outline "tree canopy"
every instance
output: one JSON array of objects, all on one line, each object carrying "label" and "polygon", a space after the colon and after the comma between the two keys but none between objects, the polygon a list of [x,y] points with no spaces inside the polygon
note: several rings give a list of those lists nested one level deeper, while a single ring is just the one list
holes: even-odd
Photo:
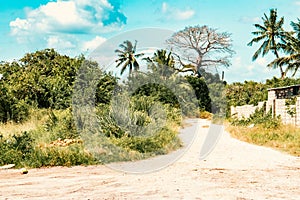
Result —
[{"label": "tree canopy", "polygon": [[227,67],[231,64],[229,60],[233,54],[231,35],[226,32],[217,32],[217,30],[206,26],[201,26],[197,25],[197,26],[186,27],[186,28],[173,34],[171,38],[167,40],[171,50],[179,62],[180,66],[179,70],[183,72],[190,71],[196,74],[200,75],[200,69],[205,69],[213,67],[223,66]]}]

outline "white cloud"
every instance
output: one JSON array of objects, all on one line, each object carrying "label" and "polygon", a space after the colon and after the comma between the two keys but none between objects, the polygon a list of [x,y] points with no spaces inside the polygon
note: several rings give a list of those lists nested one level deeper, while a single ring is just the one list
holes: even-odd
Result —
[{"label": "white cloud", "polygon": [[66,1],[59,0],[50,2],[33,10],[27,10],[25,19],[18,18],[10,22],[11,34],[20,37],[25,35],[27,36],[32,34],[59,33],[68,33],[72,34],[81,33],[98,33],[105,32],[106,28],[110,29],[112,27],[119,27],[126,23],[126,17],[120,12],[118,7],[111,4],[106,0],[64,0]]},{"label": "white cloud", "polygon": [[184,11],[179,11],[176,13],[177,19],[182,20],[190,19],[195,13],[194,10],[188,10]]},{"label": "white cloud", "polygon": [[74,45],[70,40],[67,40],[58,36],[49,36],[47,40],[47,46],[48,48],[52,48],[61,50],[66,49],[71,49],[76,47],[75,43]]},{"label": "white cloud", "polygon": [[92,51],[96,49],[99,45],[106,41],[106,38],[100,37],[101,36],[96,36],[95,38],[89,41],[83,43],[82,48],[83,51]]},{"label": "white cloud", "polygon": [[[101,40],[103,43],[103,38],[95,36],[97,35],[113,31],[120,30],[126,22],[127,18],[120,10],[120,4],[117,0],[110,4],[108,0],[53,0],[35,9],[24,8],[25,16],[24,18],[17,18],[10,22],[11,35],[15,37],[18,42],[31,46],[33,50],[47,48],[54,48],[59,51],[65,53],[71,52],[72,55],[80,55],[82,48],[87,48],[84,50],[95,48],[95,45],[100,44]],[[96,38],[92,41],[86,42],[87,38],[93,36]]]},{"label": "white cloud", "polygon": [[190,9],[181,10],[177,8],[169,6],[166,2],[163,2],[162,5],[162,12],[168,19],[185,20],[189,19],[194,16],[195,12],[194,10]]},{"label": "white cloud", "polygon": [[295,4],[295,5],[300,6],[300,1],[296,1]]},{"label": "white cloud", "polygon": [[244,16],[239,18],[239,22],[246,23],[246,24],[253,23],[259,23],[260,19],[259,17],[254,17]]}]

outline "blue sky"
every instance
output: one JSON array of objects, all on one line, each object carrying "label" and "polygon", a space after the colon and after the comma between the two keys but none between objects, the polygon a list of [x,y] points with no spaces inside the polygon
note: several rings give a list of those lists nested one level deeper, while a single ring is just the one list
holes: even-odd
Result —
[{"label": "blue sky", "polygon": [[252,39],[251,31],[255,30],[253,24],[260,23],[264,13],[269,14],[269,8],[277,8],[279,16],[285,16],[285,29],[290,30],[290,21],[296,21],[300,16],[300,0],[176,0],[72,0],[15,0],[6,2],[0,6],[0,61],[10,61],[23,57],[25,53],[47,48],[55,48],[58,52],[72,56],[83,54],[87,55],[95,48],[104,41],[123,32],[140,28],[154,27],[168,29],[175,31],[182,30],[187,26],[200,25],[207,25],[212,28],[216,28],[221,32],[225,31],[232,34],[233,48],[236,53],[232,59],[232,66],[225,70],[225,78],[228,82],[232,82],[248,80],[263,81],[267,78],[271,78],[275,75],[279,76],[279,70],[269,70],[265,66],[273,57],[271,55],[252,62],[251,58],[258,46],[248,47],[247,43]]}]

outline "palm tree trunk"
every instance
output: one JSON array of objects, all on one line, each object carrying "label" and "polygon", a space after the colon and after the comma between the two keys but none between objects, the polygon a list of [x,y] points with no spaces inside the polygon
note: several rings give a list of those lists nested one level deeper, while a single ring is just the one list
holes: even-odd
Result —
[{"label": "palm tree trunk", "polygon": [[296,67],[293,74],[292,73],[292,77],[294,77],[299,67]]},{"label": "palm tree trunk", "polygon": [[[281,79],[284,79],[286,75],[286,72],[284,72],[282,66],[279,66],[279,67],[281,74]],[[279,55],[276,48],[274,49],[274,53],[277,59],[278,57],[279,59]]]}]

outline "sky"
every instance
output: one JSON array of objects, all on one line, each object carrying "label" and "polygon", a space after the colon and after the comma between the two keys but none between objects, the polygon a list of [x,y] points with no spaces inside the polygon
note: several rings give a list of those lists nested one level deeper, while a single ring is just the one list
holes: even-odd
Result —
[{"label": "sky", "polygon": [[60,53],[74,57],[83,54],[87,56],[91,54],[95,48],[105,41],[129,31],[145,28],[160,28],[175,31],[183,30],[186,26],[205,25],[215,29],[219,32],[227,32],[232,34],[233,48],[235,52],[231,60],[232,65],[227,68],[219,68],[219,72],[225,70],[225,80],[230,83],[251,80],[262,82],[275,76],[279,77],[279,70],[266,68],[267,64],[274,58],[271,54],[265,57],[259,57],[256,61],[252,62],[252,56],[259,45],[247,46],[253,37],[251,32],[255,30],[253,24],[262,22],[261,18],[265,12],[268,16],[270,8],[277,8],[279,17],[284,16],[285,22],[284,29],[291,30],[289,23],[300,18],[300,0],[29,0],[15,0],[2,3],[0,9],[0,61],[11,61],[20,59],[27,53],[48,48],[53,48]]}]

